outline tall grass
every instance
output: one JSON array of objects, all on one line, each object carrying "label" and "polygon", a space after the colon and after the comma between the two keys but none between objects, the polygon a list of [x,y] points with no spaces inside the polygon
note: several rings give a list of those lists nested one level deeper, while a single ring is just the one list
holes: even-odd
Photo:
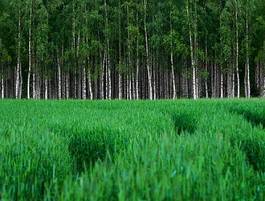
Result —
[{"label": "tall grass", "polygon": [[230,101],[204,100],[195,102],[186,100],[178,101],[141,101],[137,102],[115,101],[100,101],[96,102],[74,101],[9,101],[0,101],[0,200],[85,200],[125,200],[188,200],[201,201],[208,200],[265,200],[265,131],[263,127],[265,120],[265,102],[261,100],[242,100]]}]

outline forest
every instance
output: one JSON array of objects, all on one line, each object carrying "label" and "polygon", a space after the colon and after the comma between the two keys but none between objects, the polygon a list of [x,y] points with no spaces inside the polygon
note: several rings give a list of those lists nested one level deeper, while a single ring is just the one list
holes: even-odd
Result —
[{"label": "forest", "polygon": [[214,98],[222,98],[259,97],[265,95],[265,0],[260,0],[108,0],[0,0],[0,98],[31,99],[139,99]]}]

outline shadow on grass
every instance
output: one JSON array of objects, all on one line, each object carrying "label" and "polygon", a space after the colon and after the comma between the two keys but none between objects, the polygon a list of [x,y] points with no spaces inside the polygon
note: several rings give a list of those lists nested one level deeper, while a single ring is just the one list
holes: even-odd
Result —
[{"label": "shadow on grass", "polygon": [[195,131],[197,127],[197,122],[195,118],[192,115],[184,113],[179,113],[181,114],[174,114],[171,116],[173,123],[174,121],[174,126],[177,134],[180,135],[184,134],[185,133],[193,134]]},{"label": "shadow on grass", "polygon": [[242,108],[235,108],[237,109],[232,109],[230,112],[241,116],[253,126],[253,128],[261,129],[259,133],[255,134],[250,135],[252,136],[239,137],[241,136],[236,137],[236,136],[232,139],[232,143],[234,143],[238,144],[241,149],[245,154],[247,158],[248,163],[252,166],[255,171],[261,172],[265,172],[265,141],[264,143],[265,137],[265,132],[263,137],[262,132],[263,131],[261,130],[265,128],[265,116],[264,116],[260,113],[255,113],[254,111],[250,111]]},{"label": "shadow on grass", "polygon": [[238,108],[231,109],[230,113],[235,113],[242,116],[250,123],[254,126],[257,127],[262,127],[263,130],[265,127],[265,117],[262,113],[258,113],[253,111],[248,110],[239,108]]},{"label": "shadow on grass", "polygon": [[74,171],[78,173],[82,173],[83,171],[92,167],[99,161],[104,161],[109,159],[110,161],[117,147],[114,145],[116,144],[115,139],[115,134],[112,130],[96,129],[93,130],[89,130],[85,132],[79,133],[75,133],[70,139],[68,147],[69,152],[73,160],[73,167]]}]

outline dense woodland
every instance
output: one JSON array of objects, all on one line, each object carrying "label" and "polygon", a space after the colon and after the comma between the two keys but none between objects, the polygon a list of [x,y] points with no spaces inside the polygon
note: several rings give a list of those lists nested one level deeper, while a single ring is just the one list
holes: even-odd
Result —
[{"label": "dense woodland", "polygon": [[259,0],[102,0],[0,0],[0,97],[5,98],[62,99],[128,99],[211,98],[264,96],[265,88],[265,0]]}]

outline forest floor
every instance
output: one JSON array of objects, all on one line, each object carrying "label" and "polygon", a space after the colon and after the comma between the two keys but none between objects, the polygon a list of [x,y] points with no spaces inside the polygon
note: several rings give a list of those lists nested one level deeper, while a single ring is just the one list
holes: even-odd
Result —
[{"label": "forest floor", "polygon": [[251,100],[207,100],[193,101],[189,100],[169,101],[32,101],[20,101],[6,100],[0,102],[0,200],[76,200],[109,200],[127,200],[179,200],[183,201],[228,200],[257,200],[264,201],[265,195],[265,100],[259,99]]}]

